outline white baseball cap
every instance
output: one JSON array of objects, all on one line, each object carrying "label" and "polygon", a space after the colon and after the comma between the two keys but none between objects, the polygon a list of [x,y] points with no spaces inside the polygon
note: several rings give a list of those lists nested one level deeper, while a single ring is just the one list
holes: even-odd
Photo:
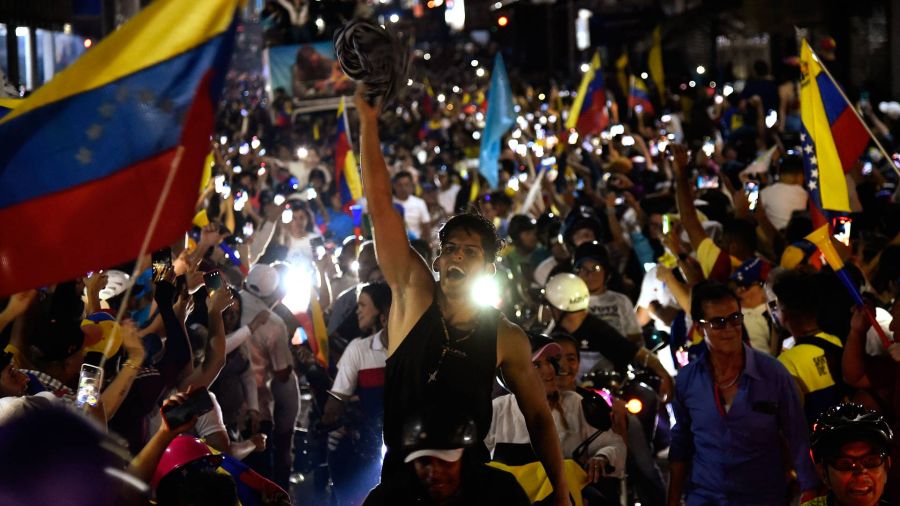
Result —
[{"label": "white baseball cap", "polygon": [[280,280],[279,274],[272,266],[265,264],[256,264],[250,270],[245,283],[247,290],[256,296],[264,298],[273,294],[278,287]]},{"label": "white baseball cap", "polygon": [[447,462],[456,462],[461,458],[464,450],[461,447],[456,449],[424,449],[411,452],[404,460],[404,463],[409,463],[421,457],[434,457]]}]

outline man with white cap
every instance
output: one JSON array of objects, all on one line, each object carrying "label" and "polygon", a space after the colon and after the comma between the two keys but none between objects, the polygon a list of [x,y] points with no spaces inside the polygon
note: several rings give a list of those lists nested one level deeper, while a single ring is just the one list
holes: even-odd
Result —
[{"label": "man with white cap", "polygon": [[373,490],[368,497],[365,504],[419,504],[448,506],[453,505],[530,505],[530,501],[514,477],[506,472],[481,463],[476,450],[477,434],[475,422],[469,417],[439,404],[440,400],[435,399],[433,405],[409,418],[403,428],[403,446],[405,469],[411,476],[407,482],[414,486],[405,486],[401,483],[386,484]]},{"label": "man with white cap", "polygon": [[[291,472],[293,435],[294,425],[299,412],[299,389],[296,376],[293,371],[293,357],[291,353],[287,328],[282,319],[272,312],[267,322],[260,326],[253,332],[249,341],[252,367],[257,380],[260,411],[260,431],[267,435],[272,443],[272,454],[274,458],[274,470],[269,470],[268,457],[261,464],[261,473],[272,477],[274,481],[285,489],[289,487],[288,480]],[[284,294],[280,286],[280,278],[277,271],[268,264],[256,264],[250,270],[241,292],[242,304],[241,321],[250,321],[263,311],[268,311],[281,300]]]}]

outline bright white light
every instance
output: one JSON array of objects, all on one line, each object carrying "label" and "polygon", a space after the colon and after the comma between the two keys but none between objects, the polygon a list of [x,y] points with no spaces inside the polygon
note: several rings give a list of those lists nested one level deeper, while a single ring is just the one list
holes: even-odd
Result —
[{"label": "bright white light", "polygon": [[399,15],[397,14],[391,14],[389,18],[390,22],[393,23],[397,23],[399,20]]},{"label": "bright white light", "polygon": [[633,137],[629,135],[627,136],[623,136],[622,141],[622,145],[625,146],[630,146],[634,145],[635,142]]},{"label": "bright white light", "polygon": [[353,260],[350,265],[350,270],[355,273],[359,271],[359,263],[357,260]]},{"label": "bright white light", "polygon": [[709,157],[713,155],[715,149],[715,145],[711,142],[705,142],[701,148],[704,153],[707,157]]},{"label": "bright white light", "polygon": [[518,144],[515,149],[515,151],[519,156],[523,156],[523,157],[527,155],[527,145],[525,144]]},{"label": "bright white light", "polygon": [[300,147],[297,151],[297,155],[299,159],[303,159],[307,158],[308,154],[309,154],[308,149],[304,147]]},{"label": "bright white light", "polygon": [[423,59],[427,61],[431,59],[431,55],[430,53],[426,53],[423,55]]},{"label": "bright white light", "polygon": [[717,104],[721,104],[724,100],[724,98],[720,95],[716,95],[714,99],[714,103]]},{"label": "bright white light", "polygon": [[285,272],[281,283],[286,293],[281,302],[294,314],[306,312],[309,307],[312,284],[312,277],[310,273],[307,269],[292,266]]},{"label": "bright white light", "polygon": [[590,69],[590,65],[587,63],[583,63],[580,65],[580,69],[582,73],[587,73]]},{"label": "bright white light", "polygon": [[472,136],[474,140],[479,140],[481,137],[481,133],[478,131],[476,131],[472,133]]},{"label": "bright white light", "polygon": [[482,68],[478,68],[476,71],[476,76],[479,77],[483,77],[485,74],[485,70]]},{"label": "bright white light", "polygon": [[519,129],[515,129],[511,134],[514,139],[518,139],[521,137],[522,133],[523,132]]},{"label": "bright white light", "polygon": [[768,114],[765,119],[765,123],[767,128],[772,128],[777,122],[777,112],[774,110],[770,110]]},{"label": "bright white light", "polygon": [[246,191],[241,192],[241,196],[235,200],[234,205],[234,210],[238,212],[242,211],[249,199],[249,197]]},{"label": "bright white light", "polygon": [[282,213],[281,219],[283,224],[290,224],[293,218],[293,214],[291,210],[289,209],[285,209]]},{"label": "bright white light", "polygon": [[27,27],[18,26],[15,30],[15,35],[18,37],[28,37],[29,35],[29,28]]},{"label": "bright white light", "polygon": [[495,280],[491,277],[485,275],[480,277],[473,283],[471,295],[476,304],[483,306],[499,307],[501,300],[499,287]]},{"label": "bright white light", "polygon": [[220,144],[224,145],[225,144],[226,144],[228,139],[227,136],[221,136],[220,139]]},{"label": "bright white light", "polygon": [[692,81],[689,81],[688,86],[692,88],[696,86],[696,82],[694,80],[690,80]]},{"label": "bright white light", "polygon": [[244,143],[240,145],[239,150],[239,154],[244,155],[248,154],[250,150],[250,146],[246,143]]},{"label": "bright white light", "polygon": [[484,114],[480,112],[477,112],[475,116],[476,121],[483,121],[484,119]]},{"label": "bright white light", "polygon": [[323,19],[324,18],[318,17],[315,22],[317,28],[320,32],[324,30],[325,28],[325,23]]},{"label": "bright white light", "polygon": [[514,138],[510,138],[512,139],[509,139],[507,144],[511,150],[515,151],[519,151],[517,149],[519,145],[519,142]]},{"label": "bright white light", "polygon": [[264,175],[266,171],[265,167],[262,167],[262,166],[258,169],[257,174],[258,176],[262,176]]},{"label": "bright white light", "polygon": [[518,191],[519,189],[519,185],[520,181],[516,178],[512,178],[508,181],[507,186],[508,188],[514,191]]},{"label": "bright white light", "polygon": [[493,6],[494,10],[496,10],[502,8],[503,6],[502,2],[496,2]]},{"label": "bright white light", "polygon": [[242,167],[238,165],[235,165],[233,168],[233,172],[237,174],[243,173],[242,172]]},{"label": "bright white light", "polygon": [[250,145],[251,149],[255,150],[258,149],[261,144],[260,140],[259,139],[254,137],[251,141]]},{"label": "bright white light", "polygon": [[725,84],[723,90],[723,95],[727,97],[728,96],[734,91],[733,87],[729,84]]},{"label": "bright white light", "polygon": [[455,86],[452,87],[452,91],[455,93],[459,93],[461,89],[460,88],[460,87],[455,85]]},{"label": "bright white light", "polygon": [[479,63],[480,62],[476,59],[472,59],[474,60],[471,60],[470,64],[473,68],[478,67]]},{"label": "bright white light", "polygon": [[316,198],[317,198],[317,193],[315,189],[313,188],[308,188],[306,191],[306,196],[307,200],[312,200]]},{"label": "bright white light", "polygon": [[542,146],[538,144],[534,144],[532,148],[533,151],[535,155],[539,158],[543,157],[544,155],[544,150]]},{"label": "bright white light", "polygon": [[696,71],[698,75],[702,75],[705,74],[706,70],[704,66],[701,65],[696,68]]},{"label": "bright white light", "polygon": [[577,131],[572,131],[569,135],[567,141],[570,145],[574,145],[578,140],[578,135]]},{"label": "bright white light", "polygon": [[414,82],[413,81],[412,79],[408,79],[407,84],[407,86],[412,86]]},{"label": "bright white light", "polygon": [[717,85],[718,84],[714,81],[710,81],[709,85],[711,88],[715,88]]},{"label": "bright white light", "polygon": [[273,199],[273,203],[277,206],[283,205],[286,199],[285,196],[280,194],[276,194]]},{"label": "bright white light", "polygon": [[610,134],[613,136],[620,135],[624,134],[624,126],[620,124],[616,124],[618,125],[612,125],[610,128]]},{"label": "bright white light", "polygon": [[[528,176],[528,174],[524,173],[520,173],[518,176],[518,178],[520,182],[524,182],[527,180]],[[555,162],[555,159],[552,160]]]},{"label": "bright white light", "polygon": [[439,146],[435,146],[434,149],[434,153],[436,154],[440,154],[441,152],[441,150]]},{"label": "bright white light", "polygon": [[668,114],[664,114],[660,118],[663,123],[667,123],[671,121],[671,116]]},{"label": "bright white light", "polygon": [[645,79],[644,80],[648,79],[649,75],[647,72],[642,72],[640,75],[641,79]]},{"label": "bright white light", "polygon": [[437,100],[442,103],[447,99],[443,93],[437,96]]}]

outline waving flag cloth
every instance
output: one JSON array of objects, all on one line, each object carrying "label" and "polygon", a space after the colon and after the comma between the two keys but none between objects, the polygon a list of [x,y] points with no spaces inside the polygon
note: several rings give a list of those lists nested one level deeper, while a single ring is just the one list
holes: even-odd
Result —
[{"label": "waving flag cloth", "polygon": [[639,105],[645,113],[646,112],[652,115],[655,114],[655,110],[651,101],[649,90],[643,80],[639,79],[632,75],[631,78],[631,86],[628,99],[628,103],[629,109],[633,109]]},{"label": "waving flag cloth", "polygon": [[587,135],[596,134],[605,129],[609,123],[609,118],[606,107],[606,92],[602,73],[599,52],[595,52],[588,71],[584,75],[571,108],[565,125],[567,129],[575,128],[581,138]]},{"label": "waving flag cloth", "polygon": [[345,212],[362,196],[362,186],[358,166],[350,141],[349,130],[346,109],[345,97],[341,97],[340,104],[338,110],[338,131],[335,149],[335,177],[340,193],[343,208]]},{"label": "waving flag cloth", "polygon": [[7,114],[21,103],[22,99],[14,98],[8,98],[0,97],[0,119]]},{"label": "waving flag cloth", "polygon": [[[205,158],[209,150],[214,106],[217,101],[231,54],[238,0],[208,0],[189,5],[179,0],[157,0],[0,119],[0,221],[6,226],[0,237],[0,296],[80,276],[87,271],[128,261],[138,256],[154,215],[159,219],[147,244],[151,250],[176,241],[190,225]],[[158,215],[154,213],[166,189],[169,193]]]},{"label": "waving flag cloth", "polygon": [[498,51],[495,59],[487,101],[486,123],[482,134],[479,161],[479,170],[484,176],[492,187],[496,187],[499,177],[498,161],[500,154],[502,137],[515,123],[516,117],[510,84],[502,56]]},{"label": "waving flag cloth", "polygon": [[866,128],[848,102],[840,89],[824,68],[805,39],[803,39],[800,58],[801,77],[800,96],[802,127],[800,136],[806,176],[806,184],[812,201],[819,210],[827,211],[850,212],[847,184],[845,175],[854,165],[871,139]]}]

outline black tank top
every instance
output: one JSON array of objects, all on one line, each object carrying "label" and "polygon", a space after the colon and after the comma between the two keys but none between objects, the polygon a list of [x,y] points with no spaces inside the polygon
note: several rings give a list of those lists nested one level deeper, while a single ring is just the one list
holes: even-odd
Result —
[{"label": "black tank top", "polygon": [[[492,392],[497,360],[497,330],[500,313],[492,308],[483,309],[478,315],[475,329],[468,338],[464,338],[469,332],[461,332],[447,325],[452,344],[445,354],[446,339],[440,309],[435,299],[401,344],[385,363],[384,441],[388,451],[385,457],[382,473],[383,478],[403,468],[402,431],[406,418],[432,404],[441,404],[468,414],[476,423],[479,441],[483,441],[489,429],[492,417]],[[483,456],[487,459],[487,451],[481,443]]]}]

